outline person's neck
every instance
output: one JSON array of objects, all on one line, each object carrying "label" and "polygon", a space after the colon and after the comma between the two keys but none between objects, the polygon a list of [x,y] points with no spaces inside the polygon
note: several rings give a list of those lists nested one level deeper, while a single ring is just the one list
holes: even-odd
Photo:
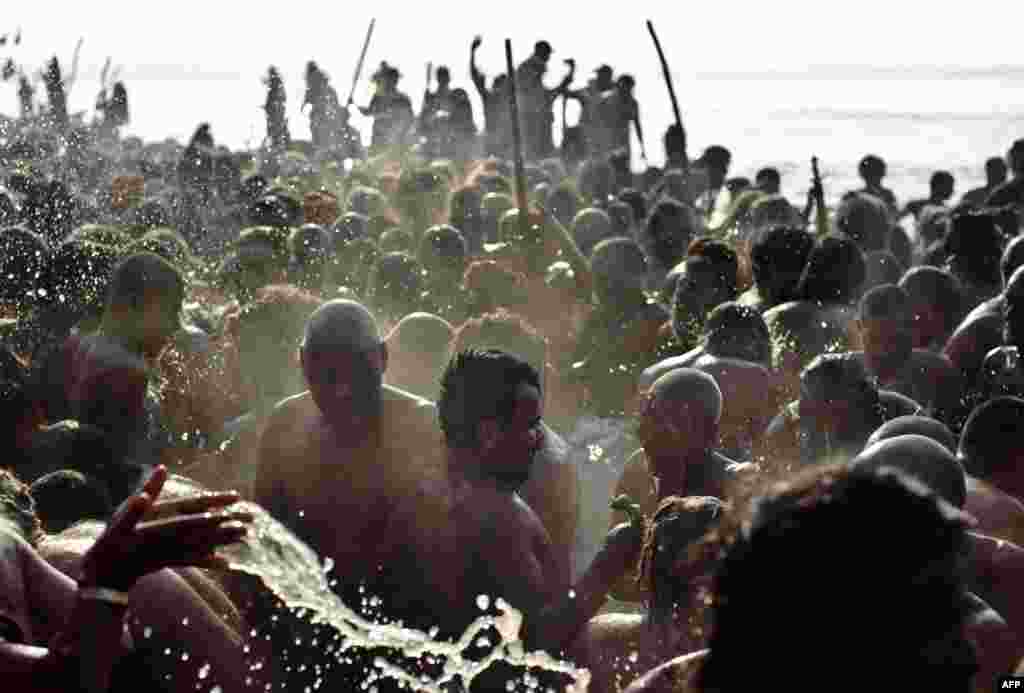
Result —
[{"label": "person's neck", "polygon": [[479,451],[468,448],[448,448],[447,455],[447,467],[450,478],[464,482],[475,488],[484,488],[503,493],[514,494],[516,489],[508,487],[492,477],[482,473],[483,465]]}]

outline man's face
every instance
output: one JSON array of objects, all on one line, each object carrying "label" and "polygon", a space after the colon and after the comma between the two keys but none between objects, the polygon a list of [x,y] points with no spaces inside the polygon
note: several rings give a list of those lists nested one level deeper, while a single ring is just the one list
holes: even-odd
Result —
[{"label": "man's face", "polygon": [[496,433],[489,444],[489,452],[482,462],[484,475],[499,482],[502,486],[511,490],[518,489],[528,480],[536,453],[542,448],[544,441],[541,394],[537,388],[530,385],[520,384],[515,391],[515,405],[511,417],[504,421],[497,421]]},{"label": "man's face", "polygon": [[682,425],[681,418],[685,418],[685,407],[680,404],[662,400],[652,394],[647,396],[642,405],[639,419],[638,436],[649,460],[663,459],[679,448],[678,444],[686,438],[686,431]]},{"label": "man's face", "polygon": [[710,311],[719,300],[720,282],[713,267],[706,262],[696,262],[689,260],[682,265],[677,284],[677,295],[680,303],[688,309],[692,315],[703,315]]},{"label": "man's face", "polygon": [[313,400],[326,418],[333,423],[340,425],[357,425],[378,414],[383,378],[383,357],[380,348],[361,352],[339,347],[334,349],[314,348],[304,348],[301,355],[303,372]]}]

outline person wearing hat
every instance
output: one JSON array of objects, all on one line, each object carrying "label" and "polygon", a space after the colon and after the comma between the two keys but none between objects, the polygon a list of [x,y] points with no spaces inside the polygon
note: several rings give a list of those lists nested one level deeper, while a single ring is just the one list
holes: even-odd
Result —
[{"label": "person wearing hat", "polygon": [[371,143],[371,148],[375,150],[394,145],[403,143],[414,122],[415,117],[409,97],[396,88],[401,75],[398,69],[384,61],[371,79],[377,89],[368,107],[358,107],[363,116],[370,116],[374,118]]}]

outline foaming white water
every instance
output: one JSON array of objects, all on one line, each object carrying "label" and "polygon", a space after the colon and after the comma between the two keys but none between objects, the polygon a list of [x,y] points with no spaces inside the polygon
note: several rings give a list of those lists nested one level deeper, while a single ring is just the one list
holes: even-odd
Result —
[{"label": "foaming white water", "polygon": [[[345,639],[341,650],[391,648],[401,650],[403,657],[416,658],[427,656],[445,661],[441,673],[434,677],[419,671],[410,671],[399,664],[379,657],[375,661],[376,673],[367,672],[368,681],[386,678],[405,684],[409,689],[431,693],[450,693],[444,686],[460,678],[465,687],[494,663],[501,661],[516,667],[540,668],[548,672],[568,675],[574,682],[566,687],[566,693],[585,693],[590,681],[590,672],[541,652],[526,652],[521,639],[522,614],[500,598],[495,602],[499,615],[480,615],[456,641],[443,641],[421,630],[369,620],[344,603],[332,590],[327,576],[332,564],[329,560],[322,564],[314,551],[257,505],[242,502],[239,509],[253,514],[254,520],[245,540],[225,550],[232,569],[257,577],[290,608],[307,610],[310,622],[331,626]],[[495,628],[500,638],[488,655],[479,660],[465,658],[462,653],[478,642],[490,628]],[[490,607],[490,598],[481,597],[476,600],[482,611]],[[529,688],[531,682],[528,674],[524,678]]]}]

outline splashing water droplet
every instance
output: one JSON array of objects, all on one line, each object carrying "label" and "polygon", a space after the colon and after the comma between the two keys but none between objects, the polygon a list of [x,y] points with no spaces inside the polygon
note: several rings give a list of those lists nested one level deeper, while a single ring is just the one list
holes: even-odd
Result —
[{"label": "splashing water droplet", "polygon": [[488,609],[490,605],[490,598],[486,595],[479,595],[477,598],[477,603],[478,607],[482,612]]},{"label": "splashing water droplet", "polygon": [[209,663],[204,663],[200,668],[198,672],[198,678],[201,680],[205,679],[209,676],[211,668]]}]

